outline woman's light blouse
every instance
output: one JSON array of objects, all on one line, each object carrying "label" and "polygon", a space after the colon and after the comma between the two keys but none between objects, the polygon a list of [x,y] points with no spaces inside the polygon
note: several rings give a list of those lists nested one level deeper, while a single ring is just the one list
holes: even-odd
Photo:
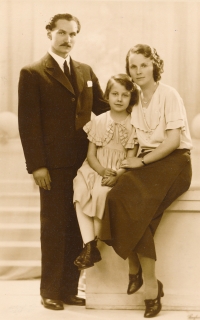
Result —
[{"label": "woman's light blouse", "polygon": [[187,117],[185,108],[182,99],[178,93],[175,89],[169,86],[162,83],[159,83],[158,87],[154,93],[150,102],[147,108],[142,108],[141,97],[139,100],[138,104],[134,106],[132,111],[131,118],[131,124],[135,127],[138,141],[142,149],[155,148],[159,146],[166,138],[166,130],[175,129],[180,128],[181,136],[181,140],[180,145],[178,149],[184,149],[182,148],[191,149],[192,147],[192,143],[188,125]]}]

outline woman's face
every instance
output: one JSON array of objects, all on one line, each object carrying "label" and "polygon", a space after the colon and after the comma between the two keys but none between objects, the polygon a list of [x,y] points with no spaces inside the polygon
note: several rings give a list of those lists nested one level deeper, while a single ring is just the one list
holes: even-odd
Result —
[{"label": "woman's face", "polygon": [[151,59],[144,56],[143,54],[138,54],[134,53],[129,55],[129,71],[132,79],[135,83],[141,87],[147,86],[155,82],[153,76],[153,63]]}]

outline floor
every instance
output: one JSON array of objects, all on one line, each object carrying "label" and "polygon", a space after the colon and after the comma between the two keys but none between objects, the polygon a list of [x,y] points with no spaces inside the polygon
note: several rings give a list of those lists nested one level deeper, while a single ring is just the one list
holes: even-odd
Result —
[{"label": "floor", "polygon": [[[78,307],[65,305],[65,309],[61,311],[54,311],[46,309],[40,304],[39,287],[39,280],[17,280],[15,281],[0,281],[0,319],[5,320],[62,320],[113,320],[111,319],[120,320],[124,319],[129,320],[137,320],[144,319],[142,310],[97,310],[85,309],[85,307]],[[195,320],[200,319],[200,312],[184,311],[161,311],[156,318],[166,320],[182,320],[191,319]],[[79,295],[84,297],[84,293],[80,291]]]}]

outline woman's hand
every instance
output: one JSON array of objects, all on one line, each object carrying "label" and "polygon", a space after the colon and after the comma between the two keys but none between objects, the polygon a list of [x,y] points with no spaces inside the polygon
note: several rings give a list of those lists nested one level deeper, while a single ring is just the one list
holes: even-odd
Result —
[{"label": "woman's hand", "polygon": [[114,176],[116,176],[117,172],[116,171],[112,169],[107,168],[103,170],[105,171],[104,172],[103,177]]},{"label": "woman's hand", "polygon": [[122,161],[121,166],[121,168],[139,168],[144,166],[141,161],[141,158],[134,157],[132,158],[128,158]]}]

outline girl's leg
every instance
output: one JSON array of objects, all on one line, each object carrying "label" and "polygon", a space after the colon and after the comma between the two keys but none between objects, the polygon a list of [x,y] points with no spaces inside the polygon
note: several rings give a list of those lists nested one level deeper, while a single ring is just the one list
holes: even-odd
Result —
[{"label": "girl's leg", "polygon": [[93,264],[101,260],[101,256],[99,251],[97,247],[97,241],[95,238],[94,218],[88,216],[84,214],[79,203],[76,203],[75,207],[76,209],[77,217],[81,232],[82,237],[85,245],[82,251],[79,256],[78,256],[74,262],[74,263],[78,268],[80,270],[86,269],[95,265]]},{"label": "girl's leg", "polygon": [[80,203],[76,202],[75,205],[76,212],[79,225],[83,241],[85,244],[95,239],[94,221],[94,217],[90,217],[83,213]]},{"label": "girl's leg", "polygon": [[102,220],[97,218],[94,218],[94,232],[96,237],[99,238],[99,236],[101,232],[102,224]]},{"label": "girl's leg", "polygon": [[157,279],[155,273],[155,260],[138,254],[139,259],[142,269],[145,286],[144,295],[145,293],[145,299],[156,299],[158,295],[158,284]]}]

